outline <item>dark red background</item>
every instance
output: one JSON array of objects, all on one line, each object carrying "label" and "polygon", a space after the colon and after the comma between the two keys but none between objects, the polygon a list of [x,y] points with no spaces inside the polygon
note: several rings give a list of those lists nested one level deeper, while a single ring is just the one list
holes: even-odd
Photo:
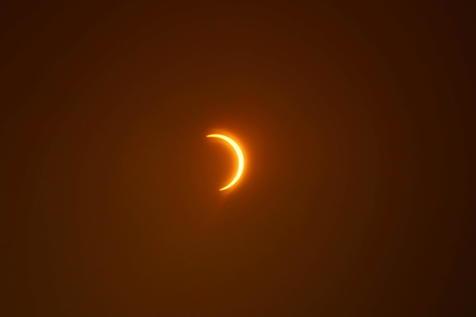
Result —
[{"label": "dark red background", "polygon": [[[0,185],[2,288],[1,316],[436,316],[468,316],[474,309],[474,268],[472,235],[474,230],[471,128],[474,112],[470,8],[450,6],[441,1],[409,3],[381,1],[350,5],[318,1],[314,5],[291,4],[137,4],[124,1],[106,5],[0,5],[1,127]],[[230,175],[233,163],[226,149],[203,138],[212,129],[226,129],[239,137],[249,156],[249,169],[239,187],[227,196],[216,191]]]}]

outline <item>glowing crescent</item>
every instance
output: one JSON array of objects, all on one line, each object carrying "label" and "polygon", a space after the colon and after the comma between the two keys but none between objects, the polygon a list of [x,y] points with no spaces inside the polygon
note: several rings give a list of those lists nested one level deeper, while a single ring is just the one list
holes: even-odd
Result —
[{"label": "glowing crescent", "polygon": [[237,160],[238,166],[235,175],[231,181],[225,186],[219,189],[219,191],[223,191],[228,189],[235,185],[241,177],[243,173],[244,169],[245,162],[244,155],[240,147],[236,141],[229,137],[225,135],[221,134],[210,134],[205,137],[210,138],[216,138],[221,140],[225,142],[229,145],[231,146],[235,153]]}]

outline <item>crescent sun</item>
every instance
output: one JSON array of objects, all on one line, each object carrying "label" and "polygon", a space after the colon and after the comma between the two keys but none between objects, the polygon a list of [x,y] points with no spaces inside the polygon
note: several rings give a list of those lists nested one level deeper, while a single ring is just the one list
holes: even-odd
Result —
[{"label": "crescent sun", "polygon": [[237,160],[237,168],[234,176],[230,182],[226,185],[219,189],[219,191],[223,191],[228,189],[235,185],[240,179],[243,173],[245,165],[245,160],[243,152],[241,148],[237,142],[229,136],[221,134],[210,134],[205,137],[210,138],[215,138],[223,141],[230,146],[233,150]]}]

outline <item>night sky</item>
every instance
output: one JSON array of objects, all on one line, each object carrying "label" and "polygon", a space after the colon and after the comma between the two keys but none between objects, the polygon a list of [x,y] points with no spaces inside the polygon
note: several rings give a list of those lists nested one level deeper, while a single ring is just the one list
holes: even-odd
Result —
[{"label": "night sky", "polygon": [[[264,4],[226,3],[138,3],[130,1],[91,5],[0,3],[0,225],[1,269],[0,316],[145,316],[470,316],[476,312],[474,243],[475,213],[474,150],[472,132],[476,103],[471,30],[474,18],[469,8],[452,6],[449,1],[385,1],[345,3],[321,1],[305,5],[289,1]],[[248,156],[246,176],[229,194],[217,191],[233,173],[234,161],[227,148],[204,138],[217,128],[236,134]]]}]

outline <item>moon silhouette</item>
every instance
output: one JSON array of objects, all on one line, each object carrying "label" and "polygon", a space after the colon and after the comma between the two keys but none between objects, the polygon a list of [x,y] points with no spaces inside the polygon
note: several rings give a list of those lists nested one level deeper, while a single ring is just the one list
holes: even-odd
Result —
[{"label": "moon silhouette", "polygon": [[220,140],[224,142],[232,148],[236,157],[237,163],[237,168],[234,176],[228,184],[223,187],[218,190],[220,191],[224,191],[234,186],[240,179],[243,173],[245,164],[245,160],[243,152],[241,148],[237,142],[229,136],[221,134],[210,134],[205,137],[210,138],[215,138]]}]

